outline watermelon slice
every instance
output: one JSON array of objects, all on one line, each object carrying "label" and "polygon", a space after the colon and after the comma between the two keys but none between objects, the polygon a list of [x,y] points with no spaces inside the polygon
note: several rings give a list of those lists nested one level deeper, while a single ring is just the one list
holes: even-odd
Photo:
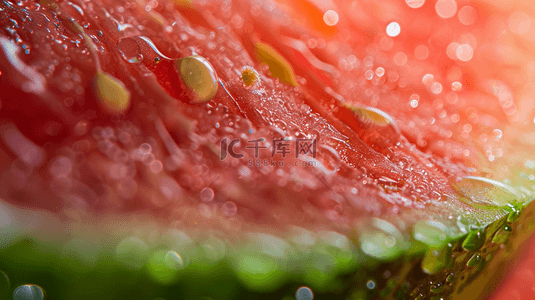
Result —
[{"label": "watermelon slice", "polygon": [[535,161],[530,160],[534,109],[532,102],[534,64],[529,53],[534,36],[529,8],[501,7],[496,4],[456,0],[420,1],[388,1],[140,0],[6,1],[0,1],[0,89],[0,196],[1,200],[0,294],[9,299],[343,299],[478,299],[487,297],[534,230]]}]

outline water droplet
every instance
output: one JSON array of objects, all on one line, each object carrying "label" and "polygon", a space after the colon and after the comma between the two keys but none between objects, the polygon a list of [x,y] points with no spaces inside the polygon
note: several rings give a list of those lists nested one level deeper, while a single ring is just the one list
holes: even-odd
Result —
[{"label": "water droplet", "polygon": [[465,62],[469,61],[473,58],[474,52],[472,47],[468,44],[463,44],[459,46],[458,46],[456,50],[456,57],[460,60]]},{"label": "water droplet", "polygon": [[209,202],[213,200],[214,196],[214,191],[210,188],[205,188],[201,191],[200,196],[201,201],[205,202]]},{"label": "water droplet", "polygon": [[299,287],[296,293],[296,300],[313,300],[314,296],[312,290],[308,287]]},{"label": "water droplet", "polygon": [[368,80],[372,80],[374,76],[374,72],[371,70],[367,70],[365,73],[365,78]]},{"label": "water droplet", "polygon": [[452,91],[458,92],[459,91],[462,89],[462,84],[459,82],[453,82],[451,86]]},{"label": "water droplet", "polygon": [[481,230],[474,230],[470,232],[469,233],[465,239],[462,244],[463,249],[467,250],[468,251],[474,251],[478,250],[483,246],[485,242],[486,236],[484,229],[479,229]]},{"label": "water droplet", "polygon": [[380,67],[378,67],[375,72],[375,73],[378,77],[382,77],[385,73],[385,72],[384,68]]},{"label": "water droplet", "polygon": [[141,50],[137,42],[132,38],[124,38],[119,40],[117,44],[117,48],[121,54],[123,58],[124,59],[130,63],[139,63],[143,60],[143,56],[141,52]]},{"label": "water droplet", "polygon": [[151,145],[147,143],[144,143],[139,146],[139,150],[141,151],[141,154],[150,154],[152,150],[152,149]]},{"label": "water droplet", "polygon": [[422,83],[426,86],[432,86],[430,85],[434,83],[434,76],[431,74],[428,74],[424,75],[422,79]]},{"label": "water droplet", "polygon": [[33,284],[27,284],[19,286],[14,290],[13,295],[13,300],[44,300],[46,295],[44,290],[40,286]]},{"label": "water droplet", "polygon": [[153,160],[149,167],[152,173],[156,174],[160,173],[163,169],[163,163],[159,160]]},{"label": "water droplet", "polygon": [[334,26],[338,23],[339,19],[339,16],[337,12],[333,10],[329,10],[324,13],[323,18],[324,22],[329,26]]},{"label": "water droplet", "polygon": [[235,203],[231,201],[228,201],[224,203],[221,208],[221,212],[227,217],[232,217],[236,215],[237,211],[237,207]]},{"label": "water droplet", "polygon": [[405,0],[406,4],[411,8],[418,8],[422,7],[425,2],[425,0]]},{"label": "water droplet", "polygon": [[376,286],[376,285],[375,281],[371,280],[368,280],[366,284],[366,287],[371,290],[375,288]]},{"label": "water droplet", "polygon": [[437,95],[441,93],[443,88],[442,86],[443,85],[438,82],[433,82],[430,87],[430,89],[433,94],[437,94]]},{"label": "water droplet", "polygon": [[458,15],[459,21],[464,25],[470,25],[474,24],[477,20],[478,15],[476,9],[470,6],[464,6],[459,10]]},{"label": "water droplet", "polygon": [[455,1],[456,0],[438,0],[435,5],[435,9],[437,13],[440,17],[445,19],[453,17],[456,14],[457,10],[457,5]]},{"label": "water droplet", "polygon": [[400,25],[396,22],[392,22],[387,25],[386,30],[387,35],[391,37],[395,37],[399,35],[401,30]]},{"label": "water droplet", "polygon": [[474,267],[480,264],[482,260],[482,258],[480,254],[476,253],[469,259],[466,265],[469,267]]},{"label": "water droplet", "polygon": [[490,179],[482,177],[467,176],[458,179],[452,184],[454,188],[464,196],[469,198],[473,203],[478,204],[498,206],[505,206],[516,201],[517,197],[515,190],[509,186],[503,183]]},{"label": "water droplet", "polygon": [[512,228],[508,225],[507,224],[505,225],[497,231],[492,240],[493,243],[498,244],[503,244],[507,242],[512,232]]},{"label": "water droplet", "polygon": [[494,129],[493,131],[493,135],[496,140],[500,140],[502,138],[503,134],[503,132],[499,129]]}]

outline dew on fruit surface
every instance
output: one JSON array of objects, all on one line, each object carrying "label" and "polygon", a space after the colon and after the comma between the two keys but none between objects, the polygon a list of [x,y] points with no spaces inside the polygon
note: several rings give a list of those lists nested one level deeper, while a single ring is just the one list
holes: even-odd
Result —
[{"label": "dew on fruit surface", "polygon": [[24,284],[26,285],[21,285],[16,288],[15,289],[13,293],[13,300],[44,300],[46,295],[44,289],[38,285],[32,284]]},{"label": "dew on fruit surface", "polygon": [[226,201],[228,202],[223,203],[221,207],[221,211],[224,216],[228,217],[232,217],[236,215],[237,211],[237,207],[235,203],[231,201]]},{"label": "dew on fruit surface", "polygon": [[405,0],[406,4],[411,8],[415,8],[413,9],[419,8],[423,6],[425,2],[425,0]]},{"label": "dew on fruit surface", "polygon": [[376,286],[376,282],[373,280],[368,280],[366,283],[366,287],[371,290],[375,289]]},{"label": "dew on fruit surface", "polygon": [[399,23],[395,22],[392,22],[388,24],[386,28],[386,34],[391,37],[396,37],[400,34],[401,30]]},{"label": "dew on fruit surface", "polygon": [[478,17],[477,10],[471,6],[464,6],[459,10],[458,15],[459,20],[461,24],[466,25],[470,25],[474,24],[477,20]]},{"label": "dew on fruit surface", "polygon": [[435,5],[435,9],[437,14],[442,18],[447,19],[452,17],[456,14],[457,10],[457,4],[455,0],[438,0]]},{"label": "dew on fruit surface", "polygon": [[323,16],[323,20],[327,26],[334,26],[338,23],[339,19],[339,16],[337,12],[333,10],[329,10],[325,12]]},{"label": "dew on fruit surface", "polygon": [[200,196],[199,196],[202,202],[209,202],[213,200],[214,196],[214,192],[211,188],[207,187],[209,188],[205,188],[200,192]]},{"label": "dew on fruit surface", "polygon": [[124,39],[120,39],[117,43],[117,48],[121,55],[127,62],[132,63],[139,63],[143,60],[143,56],[141,52],[141,50],[136,40],[132,38],[122,38]]},{"label": "dew on fruit surface", "polygon": [[314,296],[312,290],[308,287],[300,287],[296,292],[296,296],[295,294],[296,300],[313,300]]}]

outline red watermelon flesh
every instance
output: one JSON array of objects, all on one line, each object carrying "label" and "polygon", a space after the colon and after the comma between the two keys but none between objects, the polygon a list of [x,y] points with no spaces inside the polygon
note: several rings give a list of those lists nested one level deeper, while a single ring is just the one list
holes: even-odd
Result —
[{"label": "red watermelon flesh", "polygon": [[[465,220],[474,228],[493,224],[505,216],[510,208],[531,201],[534,163],[529,158],[534,109],[530,96],[533,64],[530,60],[531,27],[525,24],[529,14],[484,3],[441,0],[412,9],[416,2],[336,1],[232,1],[140,1],[110,1],[2,2],[1,73],[0,162],[3,170],[0,197],[12,207],[48,210],[63,222],[104,224],[119,216],[140,215],[167,228],[224,232],[229,244],[240,243],[244,232],[256,231],[285,236],[293,225],[316,232],[329,230],[352,238],[371,217],[389,221],[402,233],[410,235],[417,220],[431,219],[452,226],[452,237],[468,233],[456,221]],[[210,101],[197,104],[176,65],[180,58],[201,55],[215,71],[216,96]],[[258,72],[258,82],[247,88],[241,76],[246,65]],[[397,245],[390,260],[409,250]],[[244,157],[233,157],[228,147],[235,141],[231,149]],[[111,108],[111,99],[125,100]]]}]

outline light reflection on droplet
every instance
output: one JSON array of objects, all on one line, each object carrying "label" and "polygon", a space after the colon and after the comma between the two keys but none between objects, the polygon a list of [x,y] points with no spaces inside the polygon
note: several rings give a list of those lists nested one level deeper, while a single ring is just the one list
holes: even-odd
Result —
[{"label": "light reflection on droplet", "polygon": [[369,80],[373,79],[374,75],[374,72],[371,70],[367,70],[365,73],[365,77],[368,81]]},{"label": "light reflection on droplet", "polygon": [[387,35],[391,37],[395,37],[399,35],[401,30],[400,25],[396,22],[392,22],[387,25],[386,30]]},{"label": "light reflection on droplet", "polygon": [[427,86],[430,86],[434,81],[434,76],[431,74],[427,74],[425,75],[424,75],[422,79],[422,83]]},{"label": "light reflection on droplet", "polygon": [[376,69],[375,73],[378,77],[382,77],[385,73],[385,72],[384,68],[380,67]]},{"label": "light reflection on droplet", "polygon": [[425,2],[425,0],[405,0],[405,1],[410,8],[418,8],[422,7]]},{"label": "light reflection on droplet", "polygon": [[457,10],[457,5],[455,1],[453,0],[438,0],[435,5],[435,9],[437,13],[440,17],[445,19],[453,17],[456,14]]},{"label": "light reflection on droplet", "polygon": [[464,25],[470,25],[474,24],[477,20],[477,13],[476,9],[470,6],[464,6],[459,10],[458,15],[459,21]]},{"label": "light reflection on droplet", "polygon": [[329,10],[323,15],[323,19],[326,25],[327,24],[329,26],[334,26],[338,23],[339,19],[339,16],[337,12],[333,10]]},{"label": "light reflection on droplet", "polygon": [[451,86],[452,91],[455,91],[456,92],[461,90],[462,88],[462,84],[459,82],[453,82]]},{"label": "light reflection on droplet", "polygon": [[375,288],[376,284],[373,280],[368,280],[366,284],[366,287],[371,290]]},{"label": "light reflection on droplet", "polygon": [[502,138],[503,134],[503,132],[499,129],[494,129],[493,131],[493,135],[496,140],[500,140]]},{"label": "light reflection on droplet", "polygon": [[45,299],[45,292],[40,286],[33,284],[28,284],[19,286],[14,290],[13,295],[13,300],[41,300]]}]

